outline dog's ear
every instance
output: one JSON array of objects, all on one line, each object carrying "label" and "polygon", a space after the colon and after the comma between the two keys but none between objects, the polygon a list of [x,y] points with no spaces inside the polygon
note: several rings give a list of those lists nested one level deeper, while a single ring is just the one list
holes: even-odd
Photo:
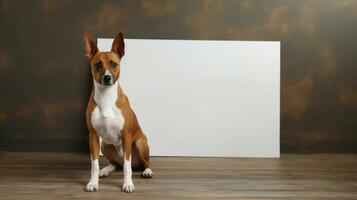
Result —
[{"label": "dog's ear", "polygon": [[90,33],[86,32],[84,32],[83,37],[85,50],[85,54],[88,59],[91,60],[98,51],[97,44],[95,40],[93,38]]},{"label": "dog's ear", "polygon": [[120,58],[124,56],[125,49],[124,46],[124,38],[122,32],[120,32],[120,34],[119,32],[115,38],[114,42],[113,42],[111,51],[118,54]]}]

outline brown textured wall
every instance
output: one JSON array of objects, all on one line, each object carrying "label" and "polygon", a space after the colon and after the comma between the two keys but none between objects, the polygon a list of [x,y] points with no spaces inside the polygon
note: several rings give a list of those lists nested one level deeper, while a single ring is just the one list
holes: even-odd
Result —
[{"label": "brown textured wall", "polygon": [[281,152],[332,153],[357,153],[357,0],[264,0],[244,0],[150,1],[146,0],[130,1],[38,0],[34,1],[2,0],[0,5],[0,150],[55,151],[87,151],[87,134],[85,126],[84,112],[91,81],[89,69],[83,53],[81,36],[84,31],[91,31],[95,36],[112,37],[119,31],[124,31],[126,38],[191,39],[254,40],[282,40],[281,91]]}]

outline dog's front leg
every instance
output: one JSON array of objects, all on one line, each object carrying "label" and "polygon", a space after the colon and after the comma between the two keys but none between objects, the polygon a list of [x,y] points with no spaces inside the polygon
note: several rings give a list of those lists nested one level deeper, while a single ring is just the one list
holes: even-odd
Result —
[{"label": "dog's front leg", "polygon": [[122,135],[123,144],[124,156],[123,171],[124,177],[124,181],[122,189],[125,192],[132,193],[135,189],[132,179],[131,157],[132,143],[132,138],[129,132],[123,132]]},{"label": "dog's front leg", "polygon": [[85,189],[87,191],[97,191],[99,188],[98,182],[99,180],[99,157],[100,147],[99,138],[95,131],[90,131],[89,136],[89,142],[91,157],[91,175],[90,180],[86,186]]}]

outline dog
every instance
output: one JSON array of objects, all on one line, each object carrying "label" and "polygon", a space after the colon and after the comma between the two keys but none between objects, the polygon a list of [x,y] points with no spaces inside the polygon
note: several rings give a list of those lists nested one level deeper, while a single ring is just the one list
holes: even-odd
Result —
[{"label": "dog", "polygon": [[[99,52],[96,42],[90,34],[86,32],[83,35],[85,54],[90,64],[93,81],[93,87],[86,110],[86,119],[89,132],[89,143],[91,159],[91,176],[89,181],[85,188],[86,191],[96,191],[99,189],[98,178],[108,176],[110,172],[122,167],[124,176],[123,181],[122,191],[132,193],[135,189],[132,179],[132,168],[143,169],[142,176],[146,178],[151,178],[153,173],[150,167],[149,154],[149,146],[145,135],[139,125],[138,121],[134,112],[130,106],[128,98],[124,93],[119,84],[120,68],[120,62],[124,54],[124,38],[121,32],[117,34],[114,41],[110,52]],[[100,149],[105,157],[109,160],[110,164],[99,170],[99,155]],[[99,137],[103,140],[100,146]]]}]

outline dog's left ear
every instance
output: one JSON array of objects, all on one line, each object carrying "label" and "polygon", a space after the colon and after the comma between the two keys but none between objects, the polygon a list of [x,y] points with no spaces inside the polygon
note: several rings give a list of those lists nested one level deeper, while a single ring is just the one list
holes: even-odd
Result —
[{"label": "dog's left ear", "polygon": [[115,38],[114,42],[113,42],[111,51],[117,53],[121,59],[124,55],[125,50],[124,45],[124,38],[122,32],[120,32],[120,34],[119,32]]}]

